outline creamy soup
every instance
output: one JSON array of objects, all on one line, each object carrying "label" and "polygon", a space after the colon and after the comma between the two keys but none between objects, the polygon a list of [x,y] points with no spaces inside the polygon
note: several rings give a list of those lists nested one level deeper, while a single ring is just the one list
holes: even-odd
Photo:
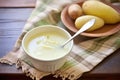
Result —
[{"label": "creamy soup", "polygon": [[63,48],[58,47],[65,42],[67,40],[66,37],[59,34],[51,33],[46,33],[44,34],[39,34],[39,36],[35,37],[28,42],[27,49],[28,53],[32,56],[39,59],[45,60],[49,60],[56,59],[63,56],[68,53],[69,49],[69,44]]}]

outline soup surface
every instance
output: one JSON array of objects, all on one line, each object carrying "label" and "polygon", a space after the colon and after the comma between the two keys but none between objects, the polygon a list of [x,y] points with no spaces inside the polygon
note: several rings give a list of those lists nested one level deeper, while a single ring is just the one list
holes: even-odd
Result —
[{"label": "soup surface", "polygon": [[27,45],[27,50],[29,54],[35,58],[45,60],[51,60],[59,58],[67,54],[69,50],[69,46],[70,46],[69,44],[67,45],[63,48],[59,47],[60,46],[68,39],[64,36],[59,34],[51,33],[42,33],[44,34],[39,34],[39,36],[37,36],[32,39],[30,39]]}]

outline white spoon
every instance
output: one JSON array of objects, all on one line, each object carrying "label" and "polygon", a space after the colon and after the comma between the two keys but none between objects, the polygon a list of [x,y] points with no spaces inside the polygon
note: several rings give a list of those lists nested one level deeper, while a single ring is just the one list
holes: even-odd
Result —
[{"label": "white spoon", "polygon": [[77,30],[79,31],[77,32],[70,38],[63,44],[60,46],[63,47],[74,38],[81,33],[85,31],[94,25],[95,21],[95,19],[92,19],[90,20],[83,25],[81,29]]}]

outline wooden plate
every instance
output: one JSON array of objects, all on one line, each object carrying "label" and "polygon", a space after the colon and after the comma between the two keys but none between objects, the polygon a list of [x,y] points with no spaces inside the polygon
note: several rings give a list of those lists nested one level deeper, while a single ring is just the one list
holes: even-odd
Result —
[{"label": "wooden plate", "polygon": [[[84,32],[79,35],[81,35],[89,37],[99,37],[108,36],[113,34],[119,31],[120,29],[120,22],[115,24],[109,25],[111,24],[107,25],[109,24],[106,24],[101,28],[91,32]],[[61,14],[61,19],[63,23],[67,28],[73,32],[77,32],[78,30],[79,29],[75,28],[74,20],[71,19],[68,14],[68,8],[71,4],[67,6],[66,6],[63,10]],[[119,8],[115,6],[114,6],[110,3],[102,2],[112,7],[117,11],[120,13],[120,8]],[[83,1],[79,1],[78,3],[77,1],[77,4],[82,5],[83,3]]]}]

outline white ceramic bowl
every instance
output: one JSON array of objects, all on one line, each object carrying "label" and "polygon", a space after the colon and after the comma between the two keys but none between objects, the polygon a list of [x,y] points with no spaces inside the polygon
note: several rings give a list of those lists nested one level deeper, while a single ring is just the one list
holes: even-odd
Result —
[{"label": "white ceramic bowl", "polygon": [[[66,53],[64,54],[62,55],[62,53],[60,54],[63,56],[58,57],[51,59],[46,58],[42,59],[43,58],[35,57],[33,54],[32,56],[28,50],[28,45],[31,40],[39,36],[39,34],[42,34],[48,32],[46,33],[51,34],[53,32],[57,33],[55,34],[60,34],[61,36],[65,36],[66,40],[72,36],[65,30],[57,26],[49,25],[43,25],[45,26],[41,26],[34,28],[28,32],[27,32],[22,41],[22,46],[24,52],[26,52],[24,53],[28,55],[26,56],[30,58],[29,59],[32,65],[36,68],[41,71],[48,72],[53,72],[57,70],[63,66],[66,60],[66,58],[70,52],[73,46],[73,40],[70,42],[69,42],[67,47],[68,49]],[[52,55],[52,53],[49,54]],[[35,54],[37,53],[32,53]],[[56,53],[57,55],[57,52]]]}]

